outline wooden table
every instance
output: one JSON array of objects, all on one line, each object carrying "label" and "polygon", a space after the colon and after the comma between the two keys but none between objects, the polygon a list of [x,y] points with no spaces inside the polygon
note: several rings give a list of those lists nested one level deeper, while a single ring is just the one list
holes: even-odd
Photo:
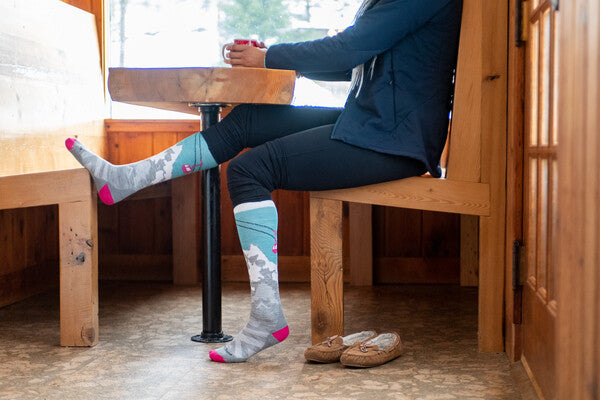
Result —
[{"label": "wooden table", "polygon": [[[244,68],[198,68],[109,68],[108,86],[112,99],[116,101],[168,110],[202,115],[202,130],[218,122],[221,107],[244,103],[267,104],[291,104],[295,81],[295,72],[287,70]],[[203,297],[203,329],[201,334],[194,336],[191,340],[210,343],[232,340],[231,336],[222,333],[221,323],[220,194],[220,180],[219,167],[202,171],[202,205],[204,232]]]}]

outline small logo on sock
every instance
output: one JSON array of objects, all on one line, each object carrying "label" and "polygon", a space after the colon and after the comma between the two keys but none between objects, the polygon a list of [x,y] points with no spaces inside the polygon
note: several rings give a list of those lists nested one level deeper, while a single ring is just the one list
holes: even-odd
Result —
[{"label": "small logo on sock", "polygon": [[186,164],[182,165],[182,169],[183,173],[187,174],[193,172],[194,168],[203,166],[201,161],[199,164],[192,166],[191,166],[188,164]]}]

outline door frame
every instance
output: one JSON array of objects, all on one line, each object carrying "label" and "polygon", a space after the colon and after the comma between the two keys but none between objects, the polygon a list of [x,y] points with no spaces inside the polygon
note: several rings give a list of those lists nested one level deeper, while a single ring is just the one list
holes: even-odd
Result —
[{"label": "door frame", "polygon": [[520,0],[509,0],[509,18],[508,65],[507,146],[507,169],[506,216],[505,283],[505,351],[510,361],[515,362],[521,359],[521,310],[522,286],[513,287],[513,243],[516,239],[522,243],[523,239],[523,167],[524,145],[524,113],[525,91],[525,53],[526,47],[523,43],[517,47],[517,31],[518,17],[516,11]]}]

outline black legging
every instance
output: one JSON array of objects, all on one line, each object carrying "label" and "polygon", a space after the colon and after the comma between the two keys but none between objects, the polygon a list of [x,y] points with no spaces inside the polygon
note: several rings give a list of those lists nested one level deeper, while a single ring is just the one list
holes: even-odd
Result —
[{"label": "black legging", "polygon": [[243,203],[270,199],[272,191],[276,189],[299,190],[323,190],[353,187],[421,175],[427,171],[422,162],[406,157],[382,153],[358,147],[330,138],[334,124],[342,109],[267,105],[240,105],[219,123],[211,127],[202,133],[215,160],[220,164],[233,158],[245,148],[252,148],[230,161],[227,171],[228,188],[234,206]]}]

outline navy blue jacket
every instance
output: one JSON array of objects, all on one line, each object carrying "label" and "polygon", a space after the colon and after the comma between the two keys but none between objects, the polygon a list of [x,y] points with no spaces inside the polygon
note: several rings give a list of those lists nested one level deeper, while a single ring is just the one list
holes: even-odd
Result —
[{"label": "navy blue jacket", "polygon": [[[357,146],[381,152],[411,157],[422,161],[433,176],[439,177],[441,173],[439,162],[447,134],[453,73],[456,63],[462,4],[462,0],[380,0],[360,17],[355,24],[335,36],[301,43],[272,45],[267,52],[265,62],[266,68],[292,69],[310,78],[325,80],[348,80],[355,66],[366,63],[363,84],[357,97],[355,87],[348,97],[344,109],[334,127],[332,137]],[[377,55],[372,78],[370,74],[370,61]]]}]

